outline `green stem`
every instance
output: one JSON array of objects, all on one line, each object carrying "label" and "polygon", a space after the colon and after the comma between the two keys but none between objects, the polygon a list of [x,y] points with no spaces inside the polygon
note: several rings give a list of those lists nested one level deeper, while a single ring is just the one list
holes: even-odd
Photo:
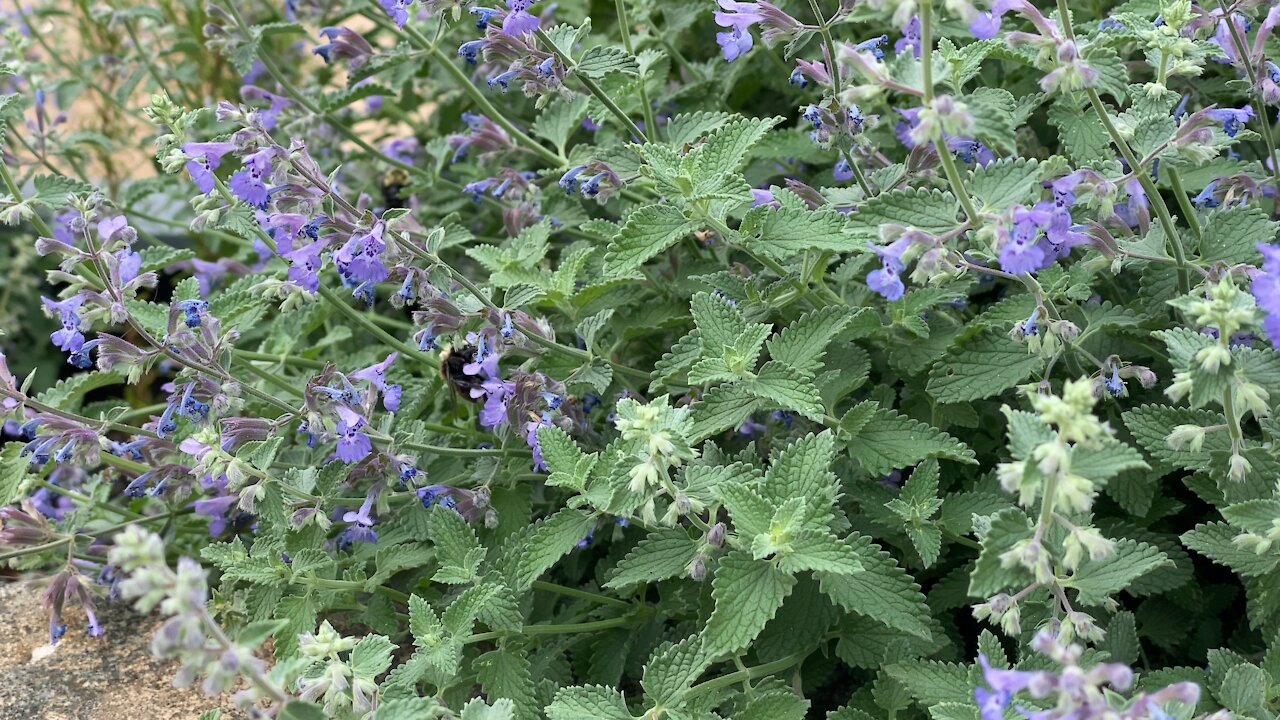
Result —
[{"label": "green stem", "polygon": [[[631,31],[626,8],[626,0],[615,0],[616,13],[625,50],[628,54],[635,55],[631,35]],[[657,136],[657,126],[652,108],[648,97],[645,77],[640,75],[638,92],[642,107],[642,111],[646,130]]]},{"label": "green stem", "polygon": [[[1160,225],[1177,264],[1177,278],[1179,290],[1182,294],[1189,293],[1191,289],[1188,265],[1184,246],[1165,201],[1153,183],[1112,121],[1095,89],[1090,87],[1085,89],[1095,113],[1099,118],[1108,134],[1132,170],[1154,208]],[[1060,4],[1066,0],[1059,0]]]},{"label": "green stem", "polygon": [[1180,208],[1184,215],[1198,243],[1203,243],[1202,228],[1195,210],[1190,201],[1182,183],[1179,171],[1173,167],[1168,167],[1167,171],[1171,189]]},{"label": "green stem", "polygon": [[418,348],[396,338],[375,324],[367,317],[353,308],[339,297],[330,289],[323,284],[319,286],[318,294],[342,314],[374,336],[413,359],[426,363],[428,359]]},{"label": "green stem", "polygon": [[325,366],[325,362],[300,357],[293,355],[278,355],[267,353],[243,350],[237,349],[232,350],[233,355],[247,360],[273,362],[286,365],[293,365],[297,367],[311,369],[321,369]]},{"label": "green stem", "polygon": [[568,72],[574,74],[587,90],[601,102],[611,114],[621,122],[624,127],[643,143],[649,143],[648,137],[591,77],[576,71],[576,66],[573,60],[560,49],[540,27],[535,32],[536,36],[545,44],[551,52],[557,56]]},{"label": "green stem", "polygon": [[128,518],[139,519],[147,517],[123,507],[118,507],[102,504],[91,497],[53,484],[44,479],[36,482],[37,486],[70,498],[84,505],[96,507]]},{"label": "green stem", "polygon": [[[1231,19],[1231,13],[1224,0],[1217,0],[1223,14],[1217,22],[1225,22],[1228,27],[1233,40],[1241,55],[1249,81],[1251,90],[1258,107],[1263,108],[1267,107],[1258,93],[1258,83],[1257,72],[1248,55],[1248,49],[1236,25]],[[1280,160],[1277,156],[1277,151],[1272,132],[1270,121],[1267,112],[1259,112],[1259,118],[1268,152],[1268,157],[1271,161],[1273,177],[1278,188],[1280,188]]]},{"label": "green stem", "polygon": [[843,84],[838,65],[838,58],[834,42],[826,20],[816,0],[808,0],[809,7],[817,22],[829,60],[828,71],[832,79],[834,93],[839,94],[843,88]]},{"label": "green stem", "polygon": [[531,587],[536,590],[541,590],[605,605],[623,608],[632,608],[630,603],[597,593],[547,582],[534,580]]},{"label": "green stem", "polygon": [[751,680],[773,674],[790,668],[803,662],[809,653],[796,653],[772,662],[736,671],[693,686],[684,696],[686,701],[718,690],[741,681]]},{"label": "green stem", "polygon": [[[15,203],[20,203],[24,202],[21,190],[4,162],[0,161],[0,177],[7,191],[13,196]],[[53,232],[35,209],[30,208],[31,216],[30,221],[40,235],[47,237],[53,237]]]},{"label": "green stem", "polygon": [[493,631],[471,635],[463,639],[464,644],[470,644],[512,636],[532,636],[565,634],[591,632],[619,627],[637,623],[639,619],[628,617],[617,617],[608,619],[568,624],[546,624],[528,625],[517,631]]},{"label": "green stem", "polygon": [[[980,222],[979,215],[956,167],[951,152],[947,146],[945,137],[940,126],[934,138],[935,150],[949,184],[961,205],[969,224],[976,227]],[[927,107],[934,103],[934,85],[932,71],[933,33],[932,20],[933,0],[923,0],[920,4],[921,46],[921,64],[923,81],[924,103]]]}]

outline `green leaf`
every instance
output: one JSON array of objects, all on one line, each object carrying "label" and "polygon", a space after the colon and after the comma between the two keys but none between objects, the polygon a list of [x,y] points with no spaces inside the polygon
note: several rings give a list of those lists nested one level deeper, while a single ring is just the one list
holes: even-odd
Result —
[{"label": "green leaf", "polygon": [[125,377],[115,369],[108,371],[95,371],[80,373],[58,381],[55,385],[36,396],[37,401],[64,411],[77,412],[85,395],[97,389],[125,383]]},{"label": "green leaf", "polygon": [[367,678],[374,678],[384,672],[390,667],[393,653],[397,648],[386,636],[370,634],[363,637],[353,647],[350,654],[349,664],[354,674]]},{"label": "green leaf", "polygon": [[856,317],[862,314],[866,309],[854,309],[838,306],[828,306],[806,313],[767,341],[770,358],[802,372],[817,372],[822,366],[822,360],[828,344]]},{"label": "green leaf", "polygon": [[489,697],[499,697],[511,700],[514,706],[516,720],[538,720],[541,716],[541,707],[537,697],[535,684],[531,674],[529,658],[522,652],[516,652],[509,648],[504,647],[486,653],[477,658],[474,664],[477,674],[477,679]]},{"label": "green leaf", "polygon": [[631,213],[619,234],[609,245],[605,260],[605,271],[607,275],[616,277],[625,275],[638,268],[647,261],[665,250],[696,229],[695,224],[688,220],[679,209],[671,205],[649,205],[638,209]]},{"label": "green leaf", "polygon": [[1073,161],[1080,165],[1094,165],[1113,158],[1115,153],[1111,148],[1110,138],[1097,116],[1081,109],[1078,103],[1071,94],[1062,94],[1049,108],[1048,119],[1057,128],[1062,145]]},{"label": "green leaf", "polygon": [[700,334],[705,354],[713,356],[722,355],[724,347],[734,345],[737,340],[748,328],[748,324],[739,309],[726,298],[706,292],[698,292],[691,298],[691,312]]},{"label": "green leaf", "polygon": [[692,407],[693,427],[689,435],[690,441],[699,441],[728,428],[740,426],[748,417],[762,406],[762,401],[753,395],[743,383],[733,383],[717,386],[706,392],[701,400]]},{"label": "green leaf", "polygon": [[674,577],[683,576],[700,547],[699,542],[693,540],[684,528],[660,528],[641,541],[618,563],[613,574],[605,584],[606,588],[623,588],[631,585],[646,584]]},{"label": "green leaf", "polygon": [[513,720],[518,717],[515,713],[515,706],[512,700],[505,698],[496,699],[491,707],[480,698],[472,698],[462,709],[460,720]]},{"label": "green leaf", "polygon": [[1265,575],[1275,569],[1280,562],[1280,557],[1273,552],[1260,555],[1251,551],[1237,547],[1232,540],[1242,533],[1226,524],[1214,522],[1197,525],[1194,529],[1183,534],[1181,540],[1185,546],[1245,577],[1255,577]]},{"label": "green leaf", "polygon": [[908,467],[924,459],[933,457],[949,459],[970,464],[975,463],[974,453],[968,446],[941,430],[902,415],[893,410],[876,407],[863,427],[846,440],[850,456],[872,475],[882,475],[896,468]]},{"label": "green leaf", "polygon": [[699,179],[738,171],[751,148],[763,138],[782,119],[775,117],[769,118],[739,118],[731,121],[713,132],[706,141],[689,155],[696,157],[696,172]]},{"label": "green leaf", "polygon": [[1251,664],[1241,664],[1227,669],[1216,695],[1224,707],[1246,717],[1264,717],[1268,714],[1265,708],[1269,683],[1267,675],[1261,668]]},{"label": "green leaf", "polygon": [[621,693],[613,689],[599,686],[564,687],[557,693],[553,702],[546,708],[547,720],[633,720]]},{"label": "green leaf", "polygon": [[969,402],[998,394],[1022,382],[1044,365],[1044,359],[1038,354],[1029,352],[1027,346],[1016,342],[1003,331],[993,328],[967,335],[953,346],[931,369],[926,391],[941,403]]},{"label": "green leaf", "polygon": [[1114,553],[1100,560],[1089,560],[1064,584],[1077,590],[1080,602],[1087,605],[1098,605],[1108,596],[1124,589],[1133,580],[1142,575],[1173,564],[1166,555],[1154,546],[1127,539],[1121,539],[1115,543]]},{"label": "green leaf", "polygon": [[1201,258],[1205,263],[1222,262],[1231,265],[1242,263],[1257,263],[1261,260],[1257,244],[1269,244],[1275,241],[1280,224],[1270,219],[1265,211],[1256,207],[1239,207],[1228,210],[1213,209],[1204,217],[1202,235],[1204,242],[1201,248]]},{"label": "green leaf", "polygon": [[823,592],[842,608],[896,629],[927,639],[932,636],[929,626],[931,618],[929,607],[915,582],[888,553],[884,552],[867,537],[852,532],[848,539],[863,568],[862,572],[847,574],[817,573]]},{"label": "green leaf", "polygon": [[980,210],[987,212],[1000,212],[1015,204],[1031,204],[1040,193],[1039,180],[1040,169],[1036,160],[1020,158],[1005,158],[974,169],[971,174],[968,185],[969,192],[981,201]]},{"label": "green leaf", "polygon": [[787,207],[777,208],[762,204],[750,210],[744,218],[738,232],[748,248],[777,259],[784,259],[808,250],[823,250],[841,253],[866,250],[865,242],[847,234],[848,223],[845,216],[830,209],[807,210]]},{"label": "green leaf", "polygon": [[741,551],[731,553],[722,559],[715,575],[712,593],[716,606],[705,626],[702,637],[707,654],[713,657],[722,656],[744,648],[755,638],[774,615],[795,584],[796,579],[774,567],[771,563],[755,561]]},{"label": "green leaf", "polygon": [[810,375],[775,361],[769,361],[762,367],[756,378],[742,382],[751,393],[775,405],[780,409],[791,410],[816,421],[820,421],[825,413],[820,394]]},{"label": "green leaf", "polygon": [[886,666],[885,672],[903,685],[919,703],[927,707],[938,704],[950,702],[969,703],[973,701],[972,686],[969,668],[953,663],[946,663],[934,661],[919,661]]},{"label": "green leaf", "polygon": [[516,591],[521,592],[527,590],[540,575],[554,565],[559,559],[573,550],[578,542],[591,531],[595,523],[594,518],[581,511],[567,508],[561,510],[532,531],[527,548],[519,559]]},{"label": "green leaf", "polygon": [[587,50],[575,64],[576,71],[591,78],[600,78],[612,72],[620,72],[632,75],[638,74],[639,68],[635,57],[620,48],[608,46],[597,46]]},{"label": "green leaf", "polygon": [[691,636],[678,643],[665,643],[657,649],[644,669],[641,684],[649,698],[656,705],[666,707],[677,707],[692,684],[709,666],[712,658],[704,651],[703,644],[697,636]]},{"label": "green leaf", "polygon": [[769,692],[758,694],[752,698],[745,708],[734,714],[734,720],[805,720],[810,702],[787,690],[777,690]]},{"label": "green leaf", "polygon": [[958,203],[951,193],[939,190],[907,188],[882,193],[871,198],[850,214],[850,230],[859,244],[864,243],[868,240],[878,240],[881,226],[894,225],[916,228],[931,234],[938,234],[954,229],[958,224]]}]

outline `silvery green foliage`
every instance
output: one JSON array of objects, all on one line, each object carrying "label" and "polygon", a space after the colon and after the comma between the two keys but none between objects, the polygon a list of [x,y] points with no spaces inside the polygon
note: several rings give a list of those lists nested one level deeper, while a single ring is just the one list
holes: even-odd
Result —
[{"label": "silvery green foliage", "polygon": [[[254,4],[181,0],[154,7],[21,5],[3,15],[0,312],[0,561],[46,579],[50,635],[131,631],[98,623],[96,605],[122,597],[166,617],[152,649],[183,662],[178,681],[237,696],[246,713],[286,719],[705,720],[1275,717],[1280,707],[1280,458],[1272,409],[1280,391],[1280,254],[1277,247],[1280,8],[1268,3],[1143,0],[1090,4],[947,0],[494,3],[406,0]],[[154,150],[153,178],[121,159],[142,146]],[[85,54],[62,49],[73,16]]]}]

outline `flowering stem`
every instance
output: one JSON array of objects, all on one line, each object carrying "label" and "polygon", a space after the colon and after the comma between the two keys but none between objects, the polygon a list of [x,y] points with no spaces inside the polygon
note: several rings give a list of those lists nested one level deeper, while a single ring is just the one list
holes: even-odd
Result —
[{"label": "flowering stem", "polygon": [[1185,216],[1194,236],[1198,242],[1202,242],[1203,238],[1202,228],[1194,208],[1191,204],[1182,183],[1179,171],[1174,167],[1168,167],[1167,171],[1172,191],[1181,210]]},{"label": "flowering stem", "polygon": [[0,562],[57,548],[71,544],[79,537],[89,537],[102,536],[122,529],[132,525],[158,520],[170,520],[179,515],[189,514],[193,512],[193,508],[183,508],[169,513],[147,516],[143,516],[93,531],[93,535],[79,534],[64,535],[56,540],[40,545],[27,547],[0,554]]},{"label": "flowering stem", "polygon": [[517,631],[494,631],[470,635],[463,639],[464,644],[471,644],[505,637],[520,636],[552,635],[588,632],[621,627],[639,622],[644,618],[637,618],[625,616],[601,620],[567,624],[546,624],[528,625]]},{"label": "flowering stem", "polygon": [[[634,55],[630,26],[626,6],[626,0],[615,0],[616,13],[624,48],[628,54]],[[642,73],[639,79],[638,94],[641,102],[645,125],[645,129],[657,136],[657,126],[646,88],[646,79]]]},{"label": "flowering stem", "polygon": [[420,49],[428,51],[433,59],[456,81],[482,112],[500,126],[522,145],[553,167],[562,167],[569,161],[562,155],[550,150],[518,128],[499,111],[467,75],[453,63],[452,59],[413,27],[407,25],[403,28],[395,28],[384,20],[385,13],[375,0],[371,0],[374,11],[365,15],[374,21],[406,36],[412,44]]},{"label": "flowering stem", "polygon": [[123,507],[117,507],[103,504],[91,497],[59,486],[44,480],[36,481],[37,486],[72,499],[84,505],[97,507],[124,517],[140,519],[146,516]]},{"label": "flowering stem", "polygon": [[[279,687],[269,680],[257,666],[250,662],[241,664],[240,669],[244,676],[271,698],[282,705],[290,700],[289,696]],[[234,649],[235,645],[226,635],[218,624],[202,604],[198,608],[199,615],[209,633],[224,650]]]},{"label": "flowering stem", "polygon": [[[980,223],[980,217],[957,169],[940,126],[934,138],[935,151],[943,168],[944,173],[966,216],[968,224],[975,226]],[[934,88],[932,66],[933,41],[932,14],[933,7],[932,0],[924,0],[920,3],[919,10],[921,30],[921,62],[923,99],[925,107],[931,107],[934,101]]]},{"label": "flowering stem", "polygon": [[287,354],[278,355],[267,353],[243,350],[233,347],[232,354],[246,360],[274,362],[309,369],[322,369],[326,364],[320,361]]},{"label": "flowering stem", "polygon": [[1218,0],[1219,7],[1223,10],[1223,17],[1218,22],[1225,22],[1242,59],[1243,64],[1249,80],[1251,91],[1261,111],[1257,114],[1261,124],[1262,132],[1267,148],[1267,156],[1271,163],[1271,171],[1277,187],[1280,188],[1280,160],[1277,156],[1276,146],[1272,132],[1270,120],[1266,111],[1266,104],[1259,95],[1257,73],[1247,49],[1236,25],[1231,18],[1231,12],[1223,0]]},{"label": "flowering stem", "polygon": [[840,150],[850,168],[854,176],[855,180],[864,193],[864,198],[869,198],[873,196],[871,188],[864,174],[859,166],[855,161],[852,152],[845,150]]},{"label": "flowering stem", "polygon": [[[649,138],[593,79],[581,73],[576,73],[577,78],[587,89],[594,96],[622,123],[624,127],[643,143],[649,143]],[[567,55],[539,28],[534,32],[540,40],[547,45],[551,52],[556,55],[570,73],[576,70],[576,66],[571,58]]]},{"label": "flowering stem", "polygon": [[318,289],[318,294],[337,309],[340,313],[363,328],[368,332],[406,355],[424,363],[428,362],[428,358],[416,347],[395,338],[345,302],[326,286],[321,284]]},{"label": "flowering stem", "polygon": [[[15,204],[22,203],[23,199],[20,188],[11,174],[8,167],[4,162],[0,160],[0,177],[6,189],[13,197]],[[40,235],[48,237],[54,236],[52,231],[35,209],[31,209],[31,223]]]},{"label": "flowering stem", "polygon": [[829,72],[832,79],[834,93],[839,94],[843,89],[843,84],[839,69],[835,45],[827,22],[816,0],[808,0],[809,6],[817,22],[829,60]]}]

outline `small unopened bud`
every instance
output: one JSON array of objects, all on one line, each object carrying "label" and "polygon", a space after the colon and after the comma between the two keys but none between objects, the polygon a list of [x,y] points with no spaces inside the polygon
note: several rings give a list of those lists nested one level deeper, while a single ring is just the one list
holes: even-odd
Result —
[{"label": "small unopened bud", "polygon": [[715,547],[721,547],[724,543],[726,528],[723,523],[717,521],[711,528],[707,535],[707,543]]},{"label": "small unopened bud", "polygon": [[688,571],[689,577],[696,581],[701,581],[705,579],[707,569],[705,561],[699,553],[690,564]]}]

